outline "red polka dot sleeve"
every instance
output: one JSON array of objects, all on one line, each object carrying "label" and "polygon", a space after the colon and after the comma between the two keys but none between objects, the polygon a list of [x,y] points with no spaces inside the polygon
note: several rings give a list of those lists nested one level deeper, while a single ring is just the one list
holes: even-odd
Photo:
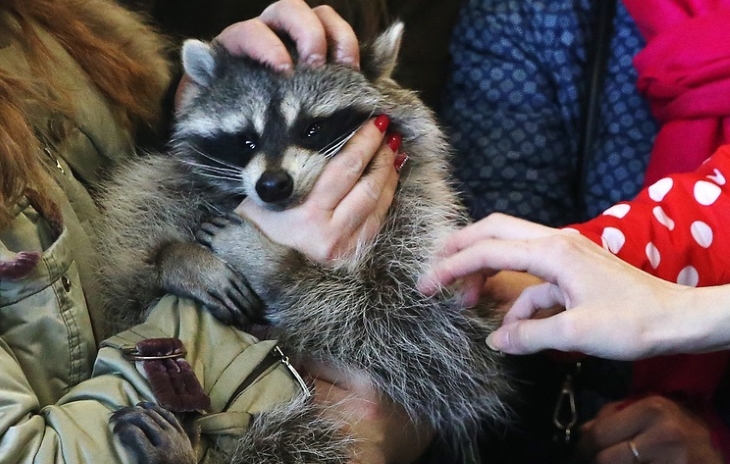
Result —
[{"label": "red polka dot sleeve", "polygon": [[706,286],[730,283],[730,240],[724,235],[730,233],[730,187],[726,179],[730,179],[730,145],[721,146],[700,168],[693,172],[665,177],[642,191],[633,201],[620,203],[610,208],[593,220],[566,228],[576,230],[627,262],[665,280],[692,286]]}]

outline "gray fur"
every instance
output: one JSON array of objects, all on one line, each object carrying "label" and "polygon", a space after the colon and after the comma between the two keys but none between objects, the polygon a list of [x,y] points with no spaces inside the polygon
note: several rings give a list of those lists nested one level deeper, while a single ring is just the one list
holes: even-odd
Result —
[{"label": "gray fur", "polygon": [[[188,45],[196,71],[211,79],[199,78],[184,98],[170,154],[152,155],[121,172],[107,192],[107,227],[105,258],[110,307],[123,315],[119,329],[141,319],[140,304],[151,302],[179,266],[177,281],[185,285],[198,273],[206,290],[217,280],[229,282],[231,269],[243,276],[268,307],[266,314],[285,350],[295,357],[307,357],[332,363],[344,370],[364,371],[376,386],[405,408],[414,420],[430,423],[441,435],[460,438],[470,435],[486,419],[498,421],[506,417],[505,395],[511,390],[500,358],[488,349],[484,340],[496,324],[489,301],[472,311],[459,307],[450,289],[435,297],[425,297],[416,290],[416,282],[445,237],[469,220],[449,179],[448,146],[435,118],[414,93],[403,89],[390,79],[403,26],[397,24],[383,34],[363,59],[363,74],[332,63],[323,69],[300,68],[292,75],[282,75],[245,59],[234,59],[215,46],[210,49],[216,66],[211,67],[199,44]],[[196,165],[194,137],[236,132],[247,126],[262,135],[268,125],[273,101],[288,101],[282,115],[306,112],[324,116],[344,107],[355,108],[369,115],[388,114],[392,128],[403,135],[402,150],[410,156],[401,173],[399,188],[381,233],[370,243],[361,243],[355,257],[338,262],[334,269],[320,266],[296,252],[271,242],[249,221],[217,222],[198,231],[198,238],[215,253],[215,257],[198,260],[180,260],[181,253],[196,256],[207,251],[194,241],[195,231],[211,216],[230,214],[243,194],[275,210],[301,203],[328,159],[321,153],[288,146],[281,153],[263,152],[235,173],[222,166],[216,171]],[[269,205],[258,196],[254,183],[263,170],[295,159],[306,163],[295,164],[293,192],[285,204]],[[183,289],[199,299],[201,291]],[[218,294],[232,293],[225,284]],[[246,450],[262,445],[255,439]],[[171,260],[169,249],[179,252]]]},{"label": "gray fur", "polygon": [[301,396],[290,403],[282,405],[274,410],[256,416],[248,432],[239,440],[231,458],[234,463],[278,464],[282,463],[303,464],[348,464],[354,440],[350,437],[345,436],[342,431],[345,425],[322,415],[322,406],[318,406],[312,401]]}]

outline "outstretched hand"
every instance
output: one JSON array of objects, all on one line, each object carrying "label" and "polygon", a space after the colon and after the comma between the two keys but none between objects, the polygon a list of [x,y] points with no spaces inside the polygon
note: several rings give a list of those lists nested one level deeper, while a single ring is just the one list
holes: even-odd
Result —
[{"label": "outstretched hand", "polygon": [[[721,334],[708,335],[727,311],[706,312],[701,318],[689,308],[698,307],[699,301],[721,301],[721,292],[729,292],[726,287],[699,289],[682,286],[656,278],[624,262],[575,232],[558,230],[500,214],[494,214],[452,235],[440,257],[422,278],[419,286],[424,293],[435,293],[440,286],[468,276],[478,275],[483,279],[493,275],[499,270],[526,272],[543,279],[543,283],[526,287],[511,304],[501,327],[489,336],[488,343],[495,349],[512,354],[526,354],[548,349],[575,351],[612,359],[627,360],[680,352],[695,352],[719,347],[728,343]],[[546,318],[534,319],[544,311],[557,305],[563,307],[565,311]]]}]

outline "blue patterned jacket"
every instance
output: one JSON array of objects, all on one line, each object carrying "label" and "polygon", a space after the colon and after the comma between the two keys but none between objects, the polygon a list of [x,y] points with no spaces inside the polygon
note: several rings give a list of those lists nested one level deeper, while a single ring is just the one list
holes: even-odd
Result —
[{"label": "blue patterned jacket", "polygon": [[579,141],[587,90],[586,49],[592,43],[596,13],[593,0],[467,0],[462,7],[451,45],[452,66],[440,113],[457,151],[456,172],[474,218],[480,218],[494,211],[505,212],[550,225],[557,226],[593,217],[618,201],[633,197],[640,189],[649,154],[658,126],[635,87],[636,75],[632,62],[634,55],[644,46],[644,42],[622,2],[618,4],[600,108],[601,114],[592,156],[587,168],[585,196],[578,201],[576,191]]}]

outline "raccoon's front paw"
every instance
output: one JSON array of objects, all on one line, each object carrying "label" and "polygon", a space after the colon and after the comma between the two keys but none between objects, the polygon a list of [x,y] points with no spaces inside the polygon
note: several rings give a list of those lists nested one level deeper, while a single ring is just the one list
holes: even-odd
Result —
[{"label": "raccoon's front paw", "polygon": [[215,240],[217,236],[219,236],[223,230],[232,225],[239,226],[243,226],[244,222],[237,214],[233,213],[226,214],[228,215],[214,217],[201,225],[195,236],[198,243],[207,247],[212,250],[214,250],[216,246]]},{"label": "raccoon's front paw", "polygon": [[191,439],[173,413],[155,404],[148,402],[143,402],[134,407],[122,408],[113,414],[109,422],[113,424],[113,431],[124,445],[136,456],[138,462],[154,464],[196,464],[197,458]]},{"label": "raccoon's front paw", "polygon": [[234,270],[208,249],[194,243],[178,243],[166,247],[158,253],[157,263],[160,285],[167,291],[173,294],[190,298],[204,305],[218,319],[227,324],[246,329],[250,323],[262,321],[264,312],[264,304],[258,296],[251,288],[245,278]]},{"label": "raccoon's front paw", "polygon": [[202,245],[207,247],[240,274],[244,275],[254,291],[267,303],[275,302],[279,296],[283,277],[288,274],[285,270],[287,265],[291,260],[291,255],[294,251],[272,241],[252,222],[239,217],[233,214],[223,217],[217,217],[206,223],[201,224],[200,228],[196,233],[196,239]]}]

